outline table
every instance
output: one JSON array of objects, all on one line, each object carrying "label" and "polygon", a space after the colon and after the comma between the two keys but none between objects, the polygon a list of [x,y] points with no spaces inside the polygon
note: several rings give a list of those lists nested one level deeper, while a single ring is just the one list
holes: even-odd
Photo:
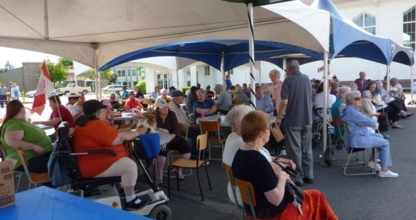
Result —
[{"label": "table", "polygon": [[22,192],[16,194],[16,205],[5,208],[0,210],[1,219],[12,219],[16,220],[37,219],[49,219],[53,220],[66,219],[85,219],[89,218],[94,219],[106,219],[110,220],[117,219],[140,219],[147,220],[148,218],[119,209],[118,209],[102,204],[83,198],[66,193],[57,190],[42,186],[37,188]]},{"label": "table", "polygon": [[122,112],[121,115],[122,113],[121,117],[113,117],[114,122],[115,121],[120,120],[136,120],[142,117],[143,116],[134,116],[130,115],[133,113],[127,112]]},{"label": "table", "polygon": [[[219,118],[218,115],[213,115],[211,116],[205,116],[204,119],[198,118],[196,119],[196,123],[199,124],[199,121],[218,121]],[[226,117],[225,120],[220,122],[220,126],[223,127],[229,127],[229,125]],[[276,117],[274,116],[270,116],[270,124],[271,124],[275,123],[276,119]]]},{"label": "table", "polygon": [[36,125],[36,126],[44,130],[53,129],[54,129],[54,126],[49,125],[37,124]]},{"label": "table", "polygon": [[172,137],[169,133],[159,132],[160,138],[160,143],[161,145],[169,143],[172,139]]}]

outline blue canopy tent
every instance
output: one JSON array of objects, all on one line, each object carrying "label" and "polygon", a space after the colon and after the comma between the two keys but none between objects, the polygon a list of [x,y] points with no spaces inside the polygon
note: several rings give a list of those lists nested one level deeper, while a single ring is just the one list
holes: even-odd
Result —
[{"label": "blue canopy tent", "polygon": [[[248,50],[249,40],[200,40],[198,41],[191,41],[171,43],[135,51],[126,54],[116,58],[99,68],[99,71],[124,63],[134,60],[148,57],[169,56],[183,57],[203,62],[223,72],[223,84],[225,84],[225,72],[246,63],[249,58],[249,52]],[[267,59],[273,56],[278,56],[296,53],[297,54],[301,53],[318,60],[322,58],[322,54],[311,50],[288,44],[268,41],[258,41],[254,41],[254,51],[256,60],[260,60]]]},{"label": "blue canopy tent", "polygon": [[[147,57],[166,56],[174,56],[188,58],[203,62],[215,68],[224,72],[246,63],[248,59],[248,40],[219,40],[214,40],[190,41],[166,44],[144,49],[131,52],[116,58],[99,68],[100,71],[130,61]],[[322,59],[322,54],[317,52],[292,45],[282,43],[266,41],[260,41],[258,40],[254,42],[255,48],[255,54],[256,60],[263,60],[268,61],[269,57],[298,53],[305,54],[313,59],[318,60]]]}]

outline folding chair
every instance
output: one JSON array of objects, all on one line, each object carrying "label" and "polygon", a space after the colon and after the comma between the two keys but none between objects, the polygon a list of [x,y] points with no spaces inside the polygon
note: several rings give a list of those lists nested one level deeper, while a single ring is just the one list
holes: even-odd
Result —
[{"label": "folding chair", "polygon": [[[216,135],[212,137],[208,137],[208,146],[209,156],[208,160],[221,160],[222,162],[222,155],[224,148],[224,143],[226,140],[226,138],[221,138],[220,131],[220,121],[201,121],[203,120],[199,121],[199,122],[202,134],[207,132]],[[211,155],[211,143],[218,143],[221,147],[221,158],[212,158]]]},{"label": "folding chair", "polygon": [[[212,190],[212,189],[209,176],[207,171],[206,160],[200,160],[200,156],[202,151],[206,149],[207,145],[208,134],[206,131],[206,133],[197,137],[197,146],[198,156],[196,160],[189,160],[181,158],[179,158],[172,163],[168,166],[168,195],[170,198],[170,173],[173,169],[178,168],[191,169],[195,169],[197,174],[197,178],[201,196],[203,202],[205,200],[204,199],[200,181],[199,170],[200,166],[204,166],[207,177],[210,190]],[[179,178],[177,173],[177,188],[179,191]]]},{"label": "folding chair", "polygon": [[[340,136],[337,137],[336,146],[337,149],[342,149],[345,142],[344,141],[343,135],[342,133],[341,126],[344,126],[341,121],[340,117],[337,117],[333,116],[332,119],[332,121],[334,129],[336,129],[340,135]],[[338,158],[338,166],[343,166],[341,163],[342,158],[344,160],[346,159],[342,157],[344,151],[341,151]]]},{"label": "folding chair", "polygon": [[142,104],[147,104],[148,106],[148,108],[153,109],[153,100],[151,99],[143,99],[142,102]]},{"label": "folding chair", "polygon": [[[231,167],[231,166],[224,164],[225,169],[227,174],[228,179],[231,186],[233,196],[235,203],[234,203],[236,207],[237,208],[235,213],[234,218],[235,219],[237,213],[241,211],[242,211],[244,215],[244,207],[245,206],[240,206],[238,203],[237,197],[237,193],[235,189],[235,187],[237,187],[236,181],[233,174]],[[243,218],[245,216],[243,215],[242,215]]]},{"label": "folding chair", "polygon": [[242,197],[243,203],[248,205],[250,206],[251,214],[254,220],[258,219],[256,217],[256,215],[254,209],[254,208],[256,205],[256,199],[253,186],[250,182],[246,181],[240,180],[237,178],[235,178],[236,181],[240,191]]},{"label": "folding chair", "polygon": [[30,173],[28,169],[28,161],[24,151],[23,149],[19,147],[17,151],[18,151],[19,158],[27,176],[29,181],[29,185],[28,189],[30,189],[31,185],[34,184],[36,188],[37,184],[39,184],[43,183],[50,182],[50,178],[47,172],[45,173],[34,174],[30,174]]},{"label": "folding chair", "polygon": [[[374,175],[375,178],[376,176],[376,170],[367,166],[365,159],[365,152],[367,148],[355,148],[348,146],[346,146],[347,153],[347,157],[344,160],[343,166],[344,170],[344,175],[347,176],[368,175]],[[356,169],[358,168],[367,168],[371,170],[371,172],[351,173],[347,173],[347,169]],[[351,139],[349,136],[350,134],[348,129],[348,125],[345,121],[344,124],[345,132],[347,135],[348,139],[348,143],[349,143]],[[356,152],[356,160],[357,162],[349,164],[352,154]],[[358,153],[362,151],[362,159],[361,161],[358,157]],[[377,148],[374,148],[375,151],[374,154],[377,155]],[[376,158],[375,166],[375,168],[378,162]],[[350,166],[352,165],[361,165],[359,166]]]}]

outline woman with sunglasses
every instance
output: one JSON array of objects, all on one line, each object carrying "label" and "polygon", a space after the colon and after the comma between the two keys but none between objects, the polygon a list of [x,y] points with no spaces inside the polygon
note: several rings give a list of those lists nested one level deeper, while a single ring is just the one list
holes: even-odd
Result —
[{"label": "woman with sunglasses", "polygon": [[375,128],[377,125],[377,119],[374,115],[371,118],[366,116],[359,111],[362,105],[361,93],[357,91],[353,91],[346,95],[348,96],[346,98],[347,105],[342,111],[341,116],[341,120],[347,123],[348,127],[348,133],[344,133],[344,139],[346,142],[346,146],[354,148],[372,148],[376,147],[378,151],[381,160],[380,164],[375,163],[374,149],[370,161],[367,165],[379,172],[379,177],[386,177],[393,178],[398,177],[398,174],[391,171],[386,168],[392,166],[392,162],[390,152],[390,146],[388,141],[384,139],[382,135],[377,133],[370,133],[366,127],[371,127]]}]

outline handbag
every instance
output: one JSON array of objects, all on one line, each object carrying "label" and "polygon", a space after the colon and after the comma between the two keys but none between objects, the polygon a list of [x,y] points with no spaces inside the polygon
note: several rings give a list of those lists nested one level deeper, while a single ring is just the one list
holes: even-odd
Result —
[{"label": "handbag", "polygon": [[[301,209],[301,205],[304,199],[304,194],[302,190],[294,184],[292,183],[286,183],[285,190],[285,195],[289,197],[292,203],[297,209],[302,216],[304,214],[303,213]],[[288,161],[284,161],[278,160],[278,158],[272,161],[279,166],[280,166],[282,170],[289,174],[289,176],[293,177],[297,177],[297,172],[293,169]],[[281,164],[284,164],[288,166],[284,166]]]},{"label": "handbag", "polygon": [[273,136],[276,140],[278,142],[282,141],[285,138],[283,134],[279,128],[278,127],[274,127],[270,130]]},{"label": "handbag", "polygon": [[58,142],[57,141],[54,145],[53,150],[48,161],[47,168],[48,166],[48,173],[52,184],[55,188],[58,187],[69,184],[73,182],[72,176],[68,168],[65,167],[62,163],[59,156],[58,146]]}]

